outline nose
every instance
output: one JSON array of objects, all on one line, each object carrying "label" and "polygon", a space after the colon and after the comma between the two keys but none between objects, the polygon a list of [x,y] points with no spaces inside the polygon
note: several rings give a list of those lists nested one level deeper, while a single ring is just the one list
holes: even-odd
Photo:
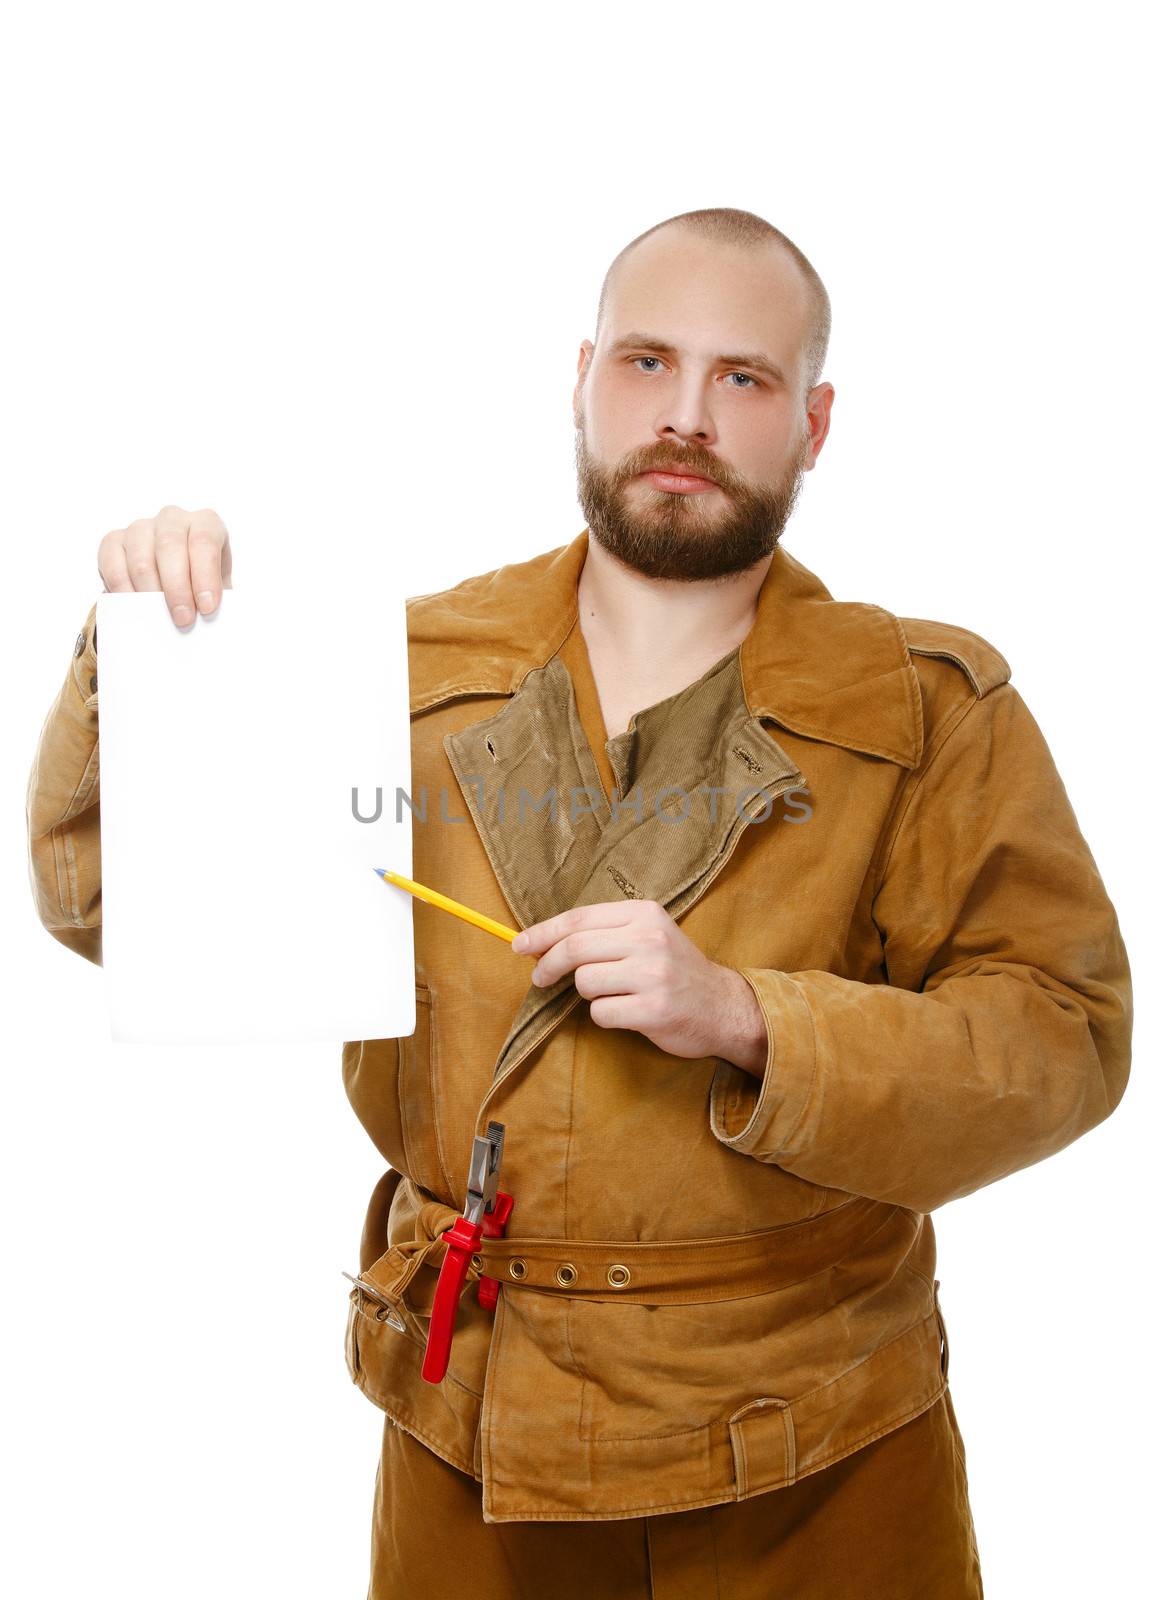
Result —
[{"label": "nose", "polygon": [[688,372],[673,386],[663,402],[663,409],[655,419],[655,432],[659,437],[686,445],[692,442],[702,445],[714,444],[718,439],[707,401],[705,387]]}]

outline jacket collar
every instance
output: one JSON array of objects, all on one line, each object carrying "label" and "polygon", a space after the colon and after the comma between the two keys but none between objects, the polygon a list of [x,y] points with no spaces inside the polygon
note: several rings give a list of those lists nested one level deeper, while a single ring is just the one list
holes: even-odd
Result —
[{"label": "jacket collar", "polygon": [[[738,654],[748,711],[806,737],[879,756],[909,768],[918,765],[924,741],[919,683],[897,618],[877,605],[835,600],[817,576],[779,544],[758,595],[755,621]],[[528,673],[553,658],[577,617],[577,585],[590,537],[585,527],[570,544],[466,580],[449,589],[407,600],[411,716],[462,695],[514,695]]]}]

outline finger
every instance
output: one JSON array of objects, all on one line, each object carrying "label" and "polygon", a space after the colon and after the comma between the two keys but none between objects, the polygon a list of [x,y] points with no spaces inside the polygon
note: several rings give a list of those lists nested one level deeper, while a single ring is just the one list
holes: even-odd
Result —
[{"label": "finger", "polygon": [[97,570],[106,592],[129,592],[134,588],[128,569],[124,541],[126,530],[114,530],[105,535],[98,548]]},{"label": "finger", "polygon": [[155,548],[157,568],[173,622],[180,628],[186,628],[194,622],[196,613],[190,574],[189,555],[189,533],[191,514],[179,507],[167,506],[157,515],[155,527]]},{"label": "finger", "polygon": [[543,952],[564,936],[586,928],[622,926],[634,919],[638,902],[617,901],[599,903],[570,909],[523,930],[514,940],[511,947],[516,953],[535,954]]},{"label": "finger", "polygon": [[188,541],[190,579],[197,611],[203,615],[211,614],[219,605],[226,575],[225,560],[228,538],[224,523],[215,511],[206,509],[193,513],[190,521]]},{"label": "finger", "polygon": [[565,936],[541,955],[531,975],[532,981],[541,987],[547,987],[566,973],[587,962],[620,959],[635,952],[637,943],[628,924],[615,928],[598,928],[582,930]]},{"label": "finger", "polygon": [[639,993],[636,965],[628,957],[618,960],[580,963],[575,973],[575,986],[584,998],[593,998],[607,996],[635,996]]},{"label": "finger", "polygon": [[139,519],[131,524],[124,532],[123,540],[127,570],[133,589],[139,591],[154,591],[162,588],[155,555],[155,525],[153,519]]},{"label": "finger", "polygon": [[633,996],[608,996],[591,999],[589,1010],[590,1019],[599,1027],[631,1029],[635,1031],[642,1031],[642,1020],[637,1001]]}]

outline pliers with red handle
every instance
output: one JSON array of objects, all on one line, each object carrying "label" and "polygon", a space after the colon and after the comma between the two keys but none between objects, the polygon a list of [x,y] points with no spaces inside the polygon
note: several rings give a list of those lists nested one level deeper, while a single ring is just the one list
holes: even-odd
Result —
[{"label": "pliers with red handle", "polygon": [[[505,1129],[503,1124],[491,1121],[484,1136],[474,1137],[465,1211],[443,1235],[447,1245],[435,1292],[426,1350],[421,1375],[428,1382],[439,1383],[447,1369],[459,1299],[471,1261],[483,1238],[503,1235],[513,1204],[513,1198],[497,1189]],[[484,1276],[479,1279],[479,1303],[492,1310],[496,1303],[499,1285],[495,1279]]]}]

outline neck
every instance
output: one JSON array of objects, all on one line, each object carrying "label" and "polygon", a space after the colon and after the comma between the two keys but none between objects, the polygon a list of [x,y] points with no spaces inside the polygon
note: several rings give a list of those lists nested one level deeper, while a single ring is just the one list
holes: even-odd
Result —
[{"label": "neck", "polygon": [[690,582],[650,578],[624,565],[591,536],[577,587],[580,626],[588,643],[603,644],[625,659],[651,663],[707,660],[709,665],[739,645],[755,623],[758,593],[772,562],[771,554],[744,572],[721,579]]}]

